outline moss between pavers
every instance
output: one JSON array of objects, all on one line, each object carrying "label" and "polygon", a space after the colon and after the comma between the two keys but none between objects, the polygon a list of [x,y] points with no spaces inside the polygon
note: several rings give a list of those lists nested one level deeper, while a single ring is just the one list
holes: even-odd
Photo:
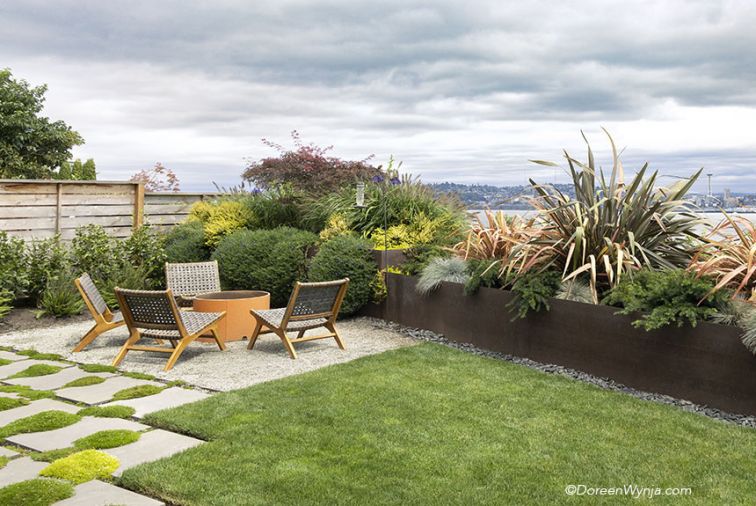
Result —
[{"label": "moss between pavers", "polygon": [[124,376],[136,379],[147,380],[155,380],[158,379],[154,376],[149,374],[138,372],[133,372],[125,371],[121,373]]},{"label": "moss between pavers", "polygon": [[35,414],[12,422],[0,428],[0,438],[6,438],[16,434],[47,431],[65,427],[77,422],[82,418],[79,415],[57,410],[51,410]]},{"label": "moss between pavers", "polygon": [[78,449],[71,447],[64,448],[51,450],[43,452],[31,452],[29,456],[33,461],[51,462],[68,456],[79,451]]},{"label": "moss between pavers", "polygon": [[126,400],[154,395],[165,389],[166,387],[151,385],[137,385],[139,386],[130,387],[119,391],[114,394],[112,400],[116,401],[121,400]]},{"label": "moss between pavers", "polygon": [[10,458],[6,456],[0,456],[0,469],[4,468],[10,460]]},{"label": "moss between pavers", "polygon": [[79,364],[79,368],[85,372],[94,373],[113,373],[117,372],[117,368],[108,365],[94,364]]},{"label": "moss between pavers", "polygon": [[23,406],[30,402],[26,399],[0,397],[0,411],[11,409]]},{"label": "moss between pavers", "polygon": [[140,439],[141,433],[132,430],[120,429],[114,430],[106,430],[100,431],[74,441],[73,446],[79,450],[94,449],[108,449],[121,446],[135,442]]},{"label": "moss between pavers", "polygon": [[118,459],[105,453],[95,450],[84,450],[55,461],[40,471],[40,476],[50,477],[64,479],[79,484],[96,479],[108,478],[118,468],[120,464]]},{"label": "moss between pavers", "polygon": [[114,405],[112,406],[92,406],[84,408],[78,412],[78,415],[83,416],[88,416],[110,418],[120,418],[127,419],[133,416],[135,412],[135,409],[129,406],[122,406]]},{"label": "moss between pavers", "polygon": [[1,359],[0,357],[0,366],[4,366],[13,363],[13,361],[8,359]]},{"label": "moss between pavers", "polygon": [[36,400],[46,398],[51,398],[55,397],[55,393],[52,391],[46,391],[36,390],[24,385],[0,385],[0,392],[15,393],[30,400]]},{"label": "moss between pavers", "polygon": [[5,505],[48,506],[60,501],[68,498],[74,495],[74,487],[69,483],[64,481],[49,479],[32,479],[13,484],[0,489],[0,504]]},{"label": "moss between pavers", "polygon": [[63,369],[62,367],[54,366],[46,364],[35,364],[9,377],[9,379],[18,378],[23,378],[36,377],[48,375],[56,373]]},{"label": "moss between pavers", "polygon": [[26,356],[33,359],[42,360],[65,361],[64,357],[58,354],[46,353],[41,353],[31,349],[28,349],[15,352],[16,354]]},{"label": "moss between pavers", "polygon": [[81,377],[66,384],[61,388],[67,388],[88,386],[102,383],[106,380],[104,378],[96,376],[89,376],[85,377]]}]

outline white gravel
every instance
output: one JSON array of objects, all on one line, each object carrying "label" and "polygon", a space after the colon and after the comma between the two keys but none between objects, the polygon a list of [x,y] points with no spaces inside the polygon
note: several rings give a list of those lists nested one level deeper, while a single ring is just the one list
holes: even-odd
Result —
[{"label": "white gravel", "polygon": [[[162,371],[169,354],[131,351],[120,366],[121,370],[147,373],[168,381],[182,380],[192,385],[212,390],[227,391],[308,371],[405,346],[417,344],[417,341],[379,324],[370,318],[354,318],[341,321],[336,325],[347,349],[341,351],[332,338],[295,344],[299,359],[291,360],[279,339],[271,334],[261,335],[252,352],[246,349],[247,341],[228,342],[226,352],[221,352],[215,344],[194,342],[185,350],[172,370],[166,373]],[[83,351],[75,354],[69,352],[92,324],[88,322],[79,322],[0,335],[0,345],[11,346],[17,349],[33,349],[46,353],[57,353],[69,360],[81,363],[110,364],[128,335],[124,327],[111,331],[100,336]],[[313,329],[314,334],[324,329]]]}]

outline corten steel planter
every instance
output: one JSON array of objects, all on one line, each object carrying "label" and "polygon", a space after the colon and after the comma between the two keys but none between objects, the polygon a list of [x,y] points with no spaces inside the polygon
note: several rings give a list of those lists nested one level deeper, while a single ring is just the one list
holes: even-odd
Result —
[{"label": "corten steel planter", "polygon": [[[193,303],[193,310],[201,312],[215,312],[226,311],[226,316],[220,322],[218,326],[218,333],[223,341],[237,341],[250,336],[255,326],[255,320],[250,313],[250,309],[270,309],[270,293],[263,291],[224,291],[195,296]],[[199,341],[212,342],[211,338],[203,338]]]},{"label": "corten steel planter", "polygon": [[424,297],[415,291],[416,278],[392,274],[387,275],[388,298],[382,304],[366,306],[362,314],[440,333],[452,341],[470,343],[483,348],[545,363],[552,363],[608,378],[639,390],[664,394],[736,413],[756,415],[756,358],[741,344],[739,328],[704,323],[694,327],[671,327],[650,332],[632,327],[633,316],[616,315],[616,308],[553,299],[550,311],[531,314],[526,318],[511,321],[512,315],[506,306],[514,297],[509,291],[483,288],[475,295],[466,297],[460,284],[445,283],[436,291]]},{"label": "corten steel planter", "polygon": [[383,269],[387,266],[399,266],[407,262],[407,258],[403,249],[394,249],[384,250],[374,249],[373,252],[373,256],[380,269]]}]

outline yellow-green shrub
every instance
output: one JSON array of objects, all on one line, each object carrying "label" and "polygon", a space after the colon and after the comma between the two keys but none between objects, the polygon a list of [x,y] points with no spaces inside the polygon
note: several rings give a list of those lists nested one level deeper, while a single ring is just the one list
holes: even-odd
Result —
[{"label": "yellow-green shrub", "polygon": [[222,238],[237,230],[248,227],[253,220],[253,215],[249,208],[241,202],[233,200],[222,200],[215,203],[203,201],[194,204],[189,217],[189,221],[197,221],[202,222],[206,246],[215,247]]},{"label": "yellow-green shrub", "polygon": [[332,213],[328,219],[325,227],[319,234],[321,240],[327,241],[337,236],[350,234],[352,232],[349,226],[349,224],[345,216],[340,213]]},{"label": "yellow-green shrub", "polygon": [[101,451],[93,450],[85,450],[57,460],[46,467],[40,472],[40,476],[64,479],[76,484],[82,483],[96,479],[108,478],[112,473],[116,471],[120,464],[118,459]]}]

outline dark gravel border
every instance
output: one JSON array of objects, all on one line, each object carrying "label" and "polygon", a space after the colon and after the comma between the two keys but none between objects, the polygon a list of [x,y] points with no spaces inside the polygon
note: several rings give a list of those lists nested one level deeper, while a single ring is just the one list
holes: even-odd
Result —
[{"label": "dark gravel border", "polygon": [[544,364],[528,359],[482,349],[471,344],[451,342],[442,335],[428,330],[405,327],[399,324],[375,318],[369,318],[375,326],[389,329],[416,340],[436,343],[477,355],[507,361],[528,367],[549,374],[556,374],[594,385],[604,389],[628,394],[640,399],[675,406],[683,410],[745,427],[756,428],[756,416],[749,416],[725,412],[718,409],[665,395],[636,390],[607,378],[601,378],[576,370],[553,364]]}]

